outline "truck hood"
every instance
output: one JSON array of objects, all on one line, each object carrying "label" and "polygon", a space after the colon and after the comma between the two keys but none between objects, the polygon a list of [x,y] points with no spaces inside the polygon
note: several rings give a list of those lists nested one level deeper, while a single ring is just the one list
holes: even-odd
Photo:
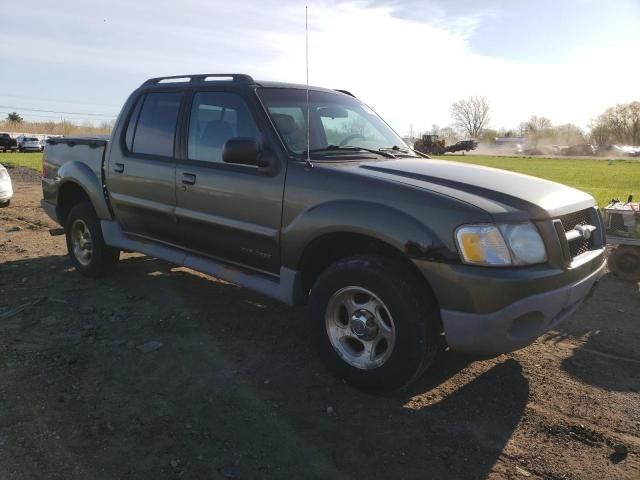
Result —
[{"label": "truck hood", "polygon": [[546,219],[585,209],[596,205],[593,197],[579,190],[557,183],[530,176],[498,169],[451,161],[426,159],[400,159],[387,161],[362,163],[358,167],[376,176],[384,177],[390,180],[433,191],[446,195],[479,207],[491,214],[497,220]]}]

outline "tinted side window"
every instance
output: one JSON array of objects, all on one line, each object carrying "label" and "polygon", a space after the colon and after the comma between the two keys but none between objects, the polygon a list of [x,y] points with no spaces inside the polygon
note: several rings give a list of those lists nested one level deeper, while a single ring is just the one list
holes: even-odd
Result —
[{"label": "tinted side window", "polygon": [[141,96],[137,101],[135,106],[129,119],[125,138],[125,142],[128,150],[132,152],[133,139],[139,115],[141,106],[144,100],[144,96]]},{"label": "tinted side window", "polygon": [[227,140],[238,137],[250,137],[259,140],[258,130],[254,120],[244,100],[238,95],[232,93],[216,92],[200,92],[195,94],[191,111],[188,138],[188,159],[212,162],[222,162],[222,148]]},{"label": "tinted side window", "polygon": [[138,153],[169,157],[173,157],[174,140],[178,113],[180,105],[181,93],[171,93],[159,92],[157,93],[150,93],[145,96],[133,137],[131,151]]}]

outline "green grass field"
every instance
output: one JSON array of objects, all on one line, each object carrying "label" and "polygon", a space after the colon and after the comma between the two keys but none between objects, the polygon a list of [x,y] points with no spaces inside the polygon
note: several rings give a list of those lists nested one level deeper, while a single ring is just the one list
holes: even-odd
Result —
[{"label": "green grass field", "polygon": [[437,158],[481,165],[513,171],[538,177],[565,184],[587,192],[595,197],[600,206],[604,206],[613,198],[626,199],[629,194],[633,194],[636,199],[640,198],[640,160],[614,160],[610,162],[604,159],[560,158],[536,158],[479,156],[471,155],[457,156],[436,157]]},{"label": "green grass field", "polygon": [[[612,198],[626,199],[629,194],[635,194],[636,198],[640,198],[640,160],[614,160],[610,162],[605,159],[555,158],[534,158],[479,156],[473,155],[455,156],[438,157],[438,158],[483,165],[522,173],[547,179],[561,183],[586,191],[595,197],[600,205],[604,206]],[[24,166],[37,170],[41,169],[41,153],[0,153],[0,163],[13,166]]]},{"label": "green grass field", "polygon": [[22,166],[34,169],[40,171],[41,167],[42,153],[0,153],[0,164],[13,167]]}]

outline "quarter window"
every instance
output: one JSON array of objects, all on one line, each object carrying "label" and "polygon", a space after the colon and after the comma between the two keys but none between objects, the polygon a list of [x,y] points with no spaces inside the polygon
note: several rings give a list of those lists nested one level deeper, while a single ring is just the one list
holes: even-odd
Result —
[{"label": "quarter window", "polygon": [[[157,92],[159,93],[150,93],[145,96],[136,125],[131,133],[131,143],[130,152],[167,157],[173,157],[175,131],[182,93]],[[135,122],[135,110],[129,124]],[[129,128],[126,137],[127,145],[129,141]]]},{"label": "quarter window", "polygon": [[229,139],[239,137],[259,139],[258,130],[254,120],[244,100],[237,94],[222,92],[200,92],[195,94],[191,111],[188,138],[188,158],[194,160],[222,163],[222,150],[225,143]]}]

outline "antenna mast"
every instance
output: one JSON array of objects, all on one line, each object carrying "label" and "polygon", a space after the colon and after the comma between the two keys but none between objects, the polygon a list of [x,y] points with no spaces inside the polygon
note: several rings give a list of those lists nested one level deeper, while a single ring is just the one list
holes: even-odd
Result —
[{"label": "antenna mast", "polygon": [[310,118],[309,95],[309,57],[308,34],[308,7],[309,6],[305,5],[305,44],[306,50],[305,54],[306,72],[306,135],[307,145],[306,154],[307,152],[306,164],[308,168],[312,168],[313,165],[310,159]]}]

